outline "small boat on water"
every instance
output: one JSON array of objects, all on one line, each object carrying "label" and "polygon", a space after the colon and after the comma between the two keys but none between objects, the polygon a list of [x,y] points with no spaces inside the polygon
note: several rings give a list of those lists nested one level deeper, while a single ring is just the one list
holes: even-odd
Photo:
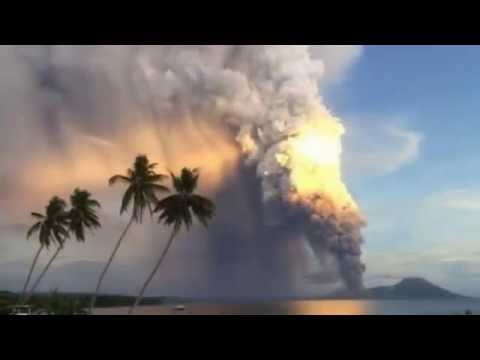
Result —
[{"label": "small boat on water", "polygon": [[32,315],[32,310],[31,306],[25,305],[13,305],[15,306],[10,306],[10,315],[18,315],[25,316]]},{"label": "small boat on water", "polygon": [[185,311],[185,309],[186,309],[184,305],[178,305],[174,306],[172,310],[175,311],[182,312],[180,311]]}]

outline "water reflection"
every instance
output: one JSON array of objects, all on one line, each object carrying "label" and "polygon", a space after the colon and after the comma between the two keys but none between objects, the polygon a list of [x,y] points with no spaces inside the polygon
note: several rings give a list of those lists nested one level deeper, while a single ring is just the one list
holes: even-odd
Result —
[{"label": "water reflection", "polygon": [[[175,310],[174,306],[143,306],[138,308],[135,313],[137,315],[365,315],[373,312],[368,302],[341,300],[343,301],[302,301],[290,302],[268,303],[234,304],[187,304],[184,310],[179,311]],[[128,313],[128,308],[111,308],[109,309],[96,309],[95,315],[124,315]]]},{"label": "water reflection", "polygon": [[372,312],[371,306],[368,302],[344,300],[336,300],[334,301],[303,301],[293,302],[288,304],[290,314],[315,315],[366,315]]}]

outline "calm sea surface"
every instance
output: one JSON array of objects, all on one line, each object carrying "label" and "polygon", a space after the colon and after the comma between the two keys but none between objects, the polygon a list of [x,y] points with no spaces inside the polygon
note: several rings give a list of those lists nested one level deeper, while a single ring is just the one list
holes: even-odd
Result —
[{"label": "calm sea surface", "polygon": [[[468,308],[474,315],[480,315],[480,300],[401,300],[379,301],[349,300],[323,300],[319,301],[296,301],[260,303],[226,304],[204,304],[200,303],[186,304],[183,311],[176,310],[174,305],[166,306],[143,306],[138,308],[134,314],[139,315],[459,315],[464,314]],[[127,308],[110,308],[95,310],[95,315],[121,315],[127,313]]]}]

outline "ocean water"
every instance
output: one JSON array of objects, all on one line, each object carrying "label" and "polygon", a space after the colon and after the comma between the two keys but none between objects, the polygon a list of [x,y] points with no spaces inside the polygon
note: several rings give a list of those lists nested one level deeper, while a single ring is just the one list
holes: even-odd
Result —
[{"label": "ocean water", "polygon": [[[175,309],[175,305],[163,306],[144,306],[137,308],[135,315],[463,315],[468,309],[475,315],[480,315],[480,300],[465,300],[385,300],[381,301],[357,300],[331,300],[309,301],[294,301],[259,303],[225,304],[214,304],[196,303],[184,304],[185,310]],[[106,309],[96,309],[95,315],[122,315],[127,314],[127,308],[110,308]]]}]

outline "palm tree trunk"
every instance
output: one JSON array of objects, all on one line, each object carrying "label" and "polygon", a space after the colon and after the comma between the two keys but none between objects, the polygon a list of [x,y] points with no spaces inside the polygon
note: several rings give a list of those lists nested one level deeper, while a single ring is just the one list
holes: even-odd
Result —
[{"label": "palm tree trunk", "polygon": [[132,213],[132,216],[128,224],[123,232],[120,237],[108,261],[99,278],[94,295],[93,296],[90,305],[90,314],[93,314],[93,310],[95,305],[97,296],[101,286],[101,284],[119,248],[134,220],[134,217]]},{"label": "palm tree trunk", "polygon": [[26,303],[30,299],[34,292],[37,287],[48,270],[51,265],[58,255],[63,248],[62,246],[59,246],[56,251],[54,255],[53,255],[48,263],[34,284],[29,292],[25,300]]},{"label": "palm tree trunk", "polygon": [[44,246],[45,245],[41,244],[35,256],[31,266],[25,283],[22,291],[22,295],[21,300],[22,298],[22,304],[26,303],[25,302],[25,297],[26,293],[32,274],[37,262],[41,252],[43,250]]},{"label": "palm tree trunk", "polygon": [[167,253],[173,242],[173,240],[177,232],[176,230],[173,230],[169,240],[166,246],[157,263],[147,279],[144,284],[133,306],[129,309],[129,313],[127,314],[131,315],[135,309],[140,303],[144,294],[145,291],[161,265]]}]

